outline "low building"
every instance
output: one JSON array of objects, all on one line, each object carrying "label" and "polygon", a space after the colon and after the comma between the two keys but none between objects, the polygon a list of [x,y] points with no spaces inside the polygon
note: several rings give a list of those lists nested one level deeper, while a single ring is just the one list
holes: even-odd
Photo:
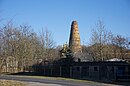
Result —
[{"label": "low building", "polygon": [[77,62],[73,63],[73,72],[72,74],[73,78],[85,78],[83,79],[87,78],[92,79],[109,80],[130,80],[130,63],[123,61],[106,61],[102,62]]},{"label": "low building", "polygon": [[60,60],[53,63],[43,64],[38,67],[37,66],[36,69],[38,68],[39,71],[42,71],[40,73],[38,72],[39,75],[41,73],[42,75],[51,76],[69,77],[73,78],[84,79],[88,79],[105,80],[130,80],[130,63],[126,61],[121,60],[115,61],[112,60],[108,61],[92,62],[79,62],[81,61],[77,62],[73,61],[73,59],[71,58],[64,58],[60,59]]}]

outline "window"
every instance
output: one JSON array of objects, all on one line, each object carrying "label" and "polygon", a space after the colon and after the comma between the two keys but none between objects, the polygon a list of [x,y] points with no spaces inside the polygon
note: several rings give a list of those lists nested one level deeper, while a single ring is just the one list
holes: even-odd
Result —
[{"label": "window", "polygon": [[80,67],[76,67],[76,70],[79,71],[80,71]]},{"label": "window", "polygon": [[94,67],[94,71],[98,71],[98,67]]}]

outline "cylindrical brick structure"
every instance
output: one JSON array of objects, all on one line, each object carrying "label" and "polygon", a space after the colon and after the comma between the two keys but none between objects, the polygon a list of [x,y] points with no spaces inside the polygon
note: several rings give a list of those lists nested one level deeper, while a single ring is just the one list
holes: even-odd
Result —
[{"label": "cylindrical brick structure", "polygon": [[77,21],[72,21],[70,33],[69,43],[69,47],[73,54],[79,52],[81,52],[81,46],[80,41],[80,37],[78,29],[78,25]]}]

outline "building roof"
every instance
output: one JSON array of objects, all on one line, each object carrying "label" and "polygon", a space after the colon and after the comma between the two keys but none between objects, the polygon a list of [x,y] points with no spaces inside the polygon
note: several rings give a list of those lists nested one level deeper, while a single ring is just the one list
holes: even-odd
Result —
[{"label": "building roof", "polygon": [[106,61],[125,61],[125,60],[117,58],[113,58],[108,60]]}]

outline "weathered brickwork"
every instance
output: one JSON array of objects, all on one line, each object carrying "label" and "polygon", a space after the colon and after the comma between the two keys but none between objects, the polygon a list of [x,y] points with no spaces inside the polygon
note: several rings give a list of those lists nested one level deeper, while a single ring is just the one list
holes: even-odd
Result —
[{"label": "weathered brickwork", "polygon": [[69,46],[70,50],[74,53],[82,51],[81,50],[80,37],[78,27],[78,25],[77,21],[72,21],[70,35],[69,42]]}]

